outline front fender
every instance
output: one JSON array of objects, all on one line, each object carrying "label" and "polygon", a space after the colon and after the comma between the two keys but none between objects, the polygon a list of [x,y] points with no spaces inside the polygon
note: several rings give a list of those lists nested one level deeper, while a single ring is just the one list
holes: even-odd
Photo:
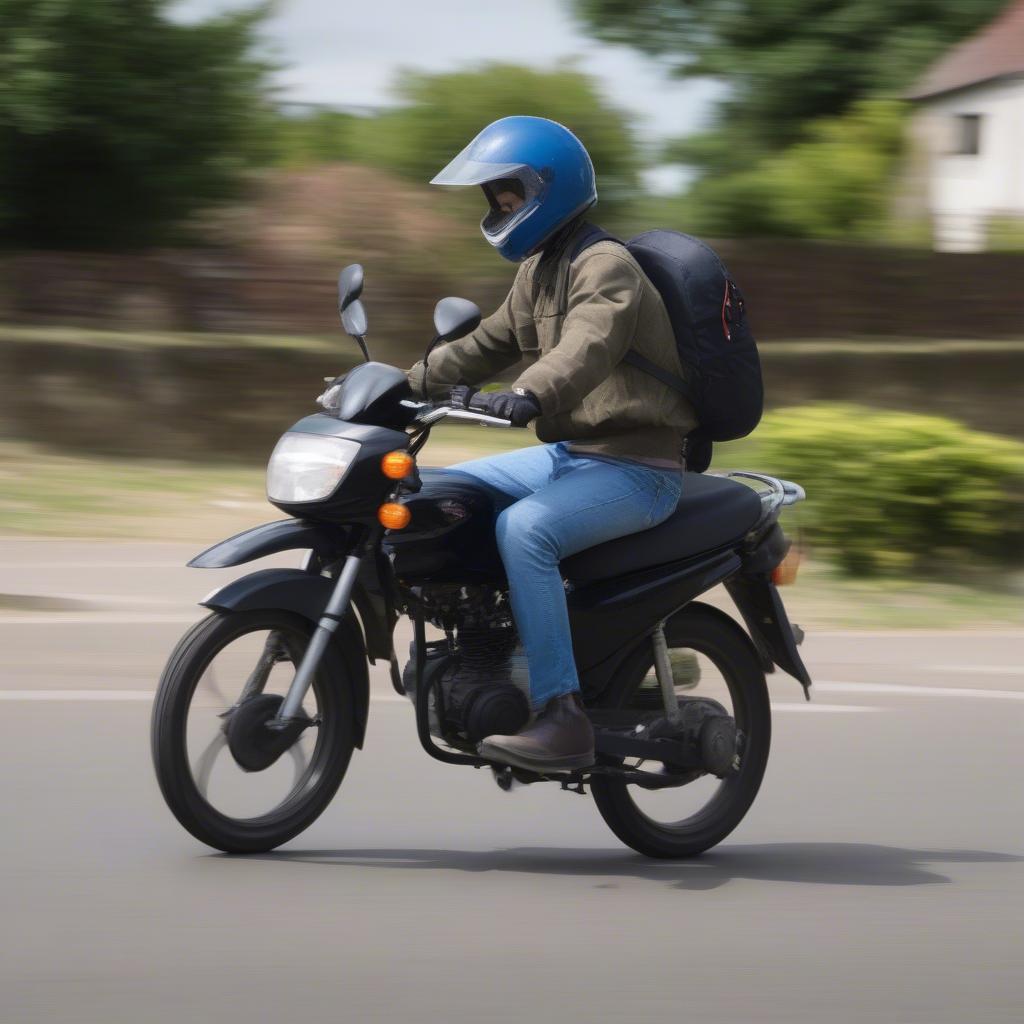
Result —
[{"label": "front fender", "polygon": [[230,567],[288,550],[299,549],[311,549],[317,552],[325,562],[341,556],[348,550],[349,533],[345,527],[333,527],[308,521],[288,519],[265,524],[249,529],[216,544],[197,555],[187,564],[191,567],[204,568],[217,568]]},{"label": "front fender", "polygon": [[[344,557],[350,549],[352,541],[349,527],[300,520],[292,518],[264,524],[242,532],[212,546],[193,558],[187,565],[197,568],[221,568],[235,566],[289,550],[313,550],[322,565],[327,565]],[[371,663],[379,659],[390,660],[392,655],[392,633],[396,616],[382,584],[380,558],[367,558],[364,563],[358,582],[353,592],[353,602],[362,624]],[[325,603],[319,607],[315,622]],[[299,594],[295,599],[304,600]]]},{"label": "front fender", "polygon": [[[333,580],[296,569],[272,569],[259,570],[232,582],[212,593],[199,604],[212,610],[237,611],[280,609],[301,615],[315,626],[319,620],[335,585]],[[363,748],[369,707],[369,681],[366,646],[354,612],[351,608],[331,640],[343,661],[349,677],[353,680],[356,720],[354,728],[356,747]]]}]

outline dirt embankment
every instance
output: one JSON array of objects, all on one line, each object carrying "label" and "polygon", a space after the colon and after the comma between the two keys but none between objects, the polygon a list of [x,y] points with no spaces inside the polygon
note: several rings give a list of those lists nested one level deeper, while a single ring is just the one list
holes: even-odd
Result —
[{"label": "dirt embankment", "polygon": [[[219,459],[264,460],[278,436],[290,423],[311,412],[325,376],[343,371],[354,359],[354,344],[346,339],[285,341],[228,335],[143,336],[50,329],[0,329],[0,433],[7,438],[48,444],[59,450],[194,460]],[[1020,403],[1019,383],[1024,375],[1024,343],[925,343],[903,342],[766,343],[761,347],[769,408],[829,399],[952,416],[974,427],[1024,438],[1024,406]],[[382,360],[403,364],[400,348],[378,344]]]}]

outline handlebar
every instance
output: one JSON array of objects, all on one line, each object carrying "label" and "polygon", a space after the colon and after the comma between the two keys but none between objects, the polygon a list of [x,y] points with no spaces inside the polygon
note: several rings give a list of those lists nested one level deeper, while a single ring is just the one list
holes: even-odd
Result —
[{"label": "handlebar", "polygon": [[458,421],[478,423],[485,426],[494,426],[508,428],[514,426],[509,420],[450,406],[436,406],[430,403],[404,400],[400,403],[405,407],[417,410],[416,422],[424,426],[430,425],[446,418],[451,418]]}]

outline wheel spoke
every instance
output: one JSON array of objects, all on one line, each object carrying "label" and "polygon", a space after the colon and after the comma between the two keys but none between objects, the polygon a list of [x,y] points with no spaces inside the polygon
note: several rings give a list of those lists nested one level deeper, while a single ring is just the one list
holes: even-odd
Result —
[{"label": "wheel spoke", "polygon": [[215,666],[211,663],[207,671],[208,687],[215,694],[219,701],[225,709],[229,708],[235,703],[226,696],[218,681]]},{"label": "wheel spoke", "polygon": [[300,740],[290,748],[289,752],[294,763],[293,790],[297,787],[303,778],[310,762],[309,752]]},{"label": "wheel spoke", "polygon": [[227,737],[219,729],[210,742],[200,754],[197,759],[193,777],[197,787],[204,798],[208,798],[209,781],[215,761],[220,753],[227,745]]},{"label": "wheel spoke", "polygon": [[[186,729],[191,731],[192,750],[199,752],[190,758],[193,778],[202,797],[220,813],[239,820],[266,815],[296,797],[314,778],[313,766],[318,757],[318,734],[305,739],[300,734],[287,750],[261,770],[246,770],[231,751],[237,742],[243,761],[251,744],[260,745],[260,719],[237,719],[240,707],[282,695],[290,681],[294,664],[301,659],[302,639],[284,629],[273,629],[243,634],[221,648],[208,662],[203,673],[203,694],[197,688]],[[304,703],[303,710],[319,724],[320,718],[319,695],[314,685]],[[218,733],[210,738],[206,717],[216,702]],[[275,666],[283,662],[286,670],[275,672]],[[240,733],[229,741],[232,728]]]}]

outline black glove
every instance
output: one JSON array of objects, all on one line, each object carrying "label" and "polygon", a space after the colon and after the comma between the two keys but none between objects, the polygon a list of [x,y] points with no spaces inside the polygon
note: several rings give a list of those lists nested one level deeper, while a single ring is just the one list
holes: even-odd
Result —
[{"label": "black glove", "polygon": [[539,416],[541,412],[540,406],[533,394],[525,390],[515,391],[482,392],[477,389],[464,385],[460,385],[451,389],[450,401],[453,406],[508,420],[516,427],[526,426],[529,421]]}]

